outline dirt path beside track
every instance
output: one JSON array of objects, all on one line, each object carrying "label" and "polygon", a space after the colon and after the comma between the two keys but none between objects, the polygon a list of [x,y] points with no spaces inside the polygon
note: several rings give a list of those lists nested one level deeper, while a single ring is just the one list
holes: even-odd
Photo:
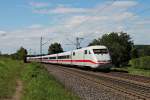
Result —
[{"label": "dirt path beside track", "polygon": [[14,95],[11,100],[20,100],[22,95],[23,86],[22,81],[18,79],[16,82],[17,82],[16,91]]}]

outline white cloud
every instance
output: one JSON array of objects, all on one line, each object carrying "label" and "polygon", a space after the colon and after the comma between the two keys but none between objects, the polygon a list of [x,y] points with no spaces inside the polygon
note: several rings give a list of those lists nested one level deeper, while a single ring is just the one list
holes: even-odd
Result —
[{"label": "white cloud", "polygon": [[66,14],[79,13],[88,13],[89,11],[89,9],[83,8],[78,8],[68,7],[59,6],[57,7],[52,9],[52,8],[47,9],[49,8],[35,9],[33,11],[34,13],[43,14]]},{"label": "white cloud", "polygon": [[30,2],[29,5],[35,8],[39,8],[48,7],[50,5],[48,3],[44,2]]},{"label": "white cloud", "polygon": [[137,22],[136,23],[136,24],[141,25],[150,24],[150,19],[145,19],[147,20],[141,20]]},{"label": "white cloud", "polygon": [[56,8],[51,10],[51,13],[66,14],[67,13],[83,13],[88,12],[88,9],[83,8],[79,8],[65,7],[58,7]]},{"label": "white cloud", "polygon": [[[96,7],[94,8],[84,8],[74,7],[70,7],[65,5],[59,4],[54,8],[45,8],[49,5],[47,3],[37,2],[29,3],[34,7],[35,5],[35,8],[36,8],[37,5],[37,9],[32,9],[34,10],[33,11],[34,13],[45,14],[65,14],[80,13],[93,13],[100,12],[102,13],[106,11],[107,13],[107,9],[109,11],[111,10],[112,11],[117,9],[117,11],[122,11],[135,6],[137,5],[137,2],[135,1],[117,1],[110,3],[112,2],[108,1],[102,5],[96,5]],[[40,8],[40,10],[38,6],[44,6]]]},{"label": "white cloud", "polygon": [[136,19],[134,18],[138,17],[131,12],[123,12],[121,13],[116,14],[112,17],[114,17],[114,20],[119,21],[130,19],[131,20],[132,19]]},{"label": "white cloud", "polygon": [[81,16],[83,15],[79,16],[77,15],[78,16],[74,16],[67,20],[65,23],[68,28],[72,28],[72,27],[80,25],[81,23],[88,19],[88,16]]},{"label": "white cloud", "polygon": [[33,11],[33,13],[42,14],[50,14],[50,13],[49,9],[33,9],[32,13]]},{"label": "white cloud", "polygon": [[0,31],[0,36],[3,36],[1,37],[6,36],[7,32],[5,31]]},{"label": "white cloud", "polygon": [[132,0],[128,0],[122,1],[124,0],[120,1],[122,0],[118,1],[117,1],[112,4],[113,7],[120,8],[129,8],[137,5],[138,3],[136,1]]}]

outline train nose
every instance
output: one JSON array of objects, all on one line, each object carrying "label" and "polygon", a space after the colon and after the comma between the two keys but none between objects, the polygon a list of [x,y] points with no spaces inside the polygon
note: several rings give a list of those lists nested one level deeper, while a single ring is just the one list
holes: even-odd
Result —
[{"label": "train nose", "polygon": [[111,63],[111,60],[98,60],[98,62],[97,60],[98,64],[107,64]]},{"label": "train nose", "polygon": [[112,66],[112,64],[110,60],[108,61],[98,61],[97,69],[98,67],[98,69],[102,69],[111,68]]}]

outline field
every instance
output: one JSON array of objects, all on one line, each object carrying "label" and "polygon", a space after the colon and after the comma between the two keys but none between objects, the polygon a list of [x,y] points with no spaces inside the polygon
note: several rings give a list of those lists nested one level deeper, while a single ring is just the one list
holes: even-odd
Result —
[{"label": "field", "polygon": [[23,89],[21,93],[21,100],[78,100],[79,98],[73,94],[68,90],[65,89],[53,76],[49,75],[49,74],[46,69],[39,64],[35,63],[27,64],[22,63],[24,62],[14,60],[7,58],[0,58],[0,96],[0,100],[7,99],[11,99],[13,96],[16,90],[16,85],[17,87],[16,81],[18,80],[22,81],[23,85]]}]

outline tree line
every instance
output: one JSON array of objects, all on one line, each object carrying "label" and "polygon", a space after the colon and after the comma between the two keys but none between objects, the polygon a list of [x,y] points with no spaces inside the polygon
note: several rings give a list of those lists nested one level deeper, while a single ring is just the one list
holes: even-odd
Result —
[{"label": "tree line", "polygon": [[[102,37],[95,39],[94,40],[90,42],[88,46],[97,45],[104,45],[108,47],[111,57],[113,65],[117,66],[118,67],[123,66],[128,64],[129,60],[140,57],[141,56],[150,55],[149,49],[150,51],[150,45],[149,48],[146,46],[134,45],[134,43],[132,39],[129,34],[122,32],[112,32],[110,33],[104,34]],[[50,44],[49,48],[48,49],[48,54],[54,54],[63,52],[63,49],[60,43],[55,42],[55,43]],[[25,48],[21,47],[16,53],[12,54],[11,55],[11,56],[13,59],[24,60],[27,55],[27,50]]]}]

